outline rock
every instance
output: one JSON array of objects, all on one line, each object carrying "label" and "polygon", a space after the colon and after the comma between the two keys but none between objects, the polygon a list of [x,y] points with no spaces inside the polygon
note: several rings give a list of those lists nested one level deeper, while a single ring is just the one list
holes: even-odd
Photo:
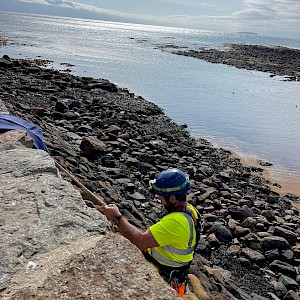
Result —
[{"label": "rock", "polygon": [[255,227],[257,223],[256,219],[255,219],[251,217],[247,217],[242,223],[242,226],[248,228],[253,228]]},{"label": "rock", "polygon": [[[50,251],[59,245],[69,243],[79,237],[107,232],[107,223],[96,211],[86,207],[79,193],[74,191],[73,187],[68,182],[64,181],[59,177],[53,161],[46,152],[39,150],[13,150],[0,152],[0,162],[6,165],[4,170],[1,165],[0,183],[1,187],[6,187],[6,192],[0,195],[1,211],[1,219],[5,222],[1,229],[2,242],[1,277],[6,280],[1,282],[1,289],[7,287],[8,282],[18,268],[20,261],[20,255],[27,261],[38,251]],[[64,199],[63,204],[60,199]],[[77,211],[81,209],[81,214]]]},{"label": "rock", "polygon": [[38,266],[33,269],[25,268],[17,273],[14,277],[14,290],[6,290],[5,294],[7,299],[19,299],[26,297],[26,299],[60,299],[65,298],[72,299],[76,298],[83,299],[87,297],[87,290],[89,299],[97,299],[100,297],[104,299],[139,299],[144,296],[148,299],[177,299],[176,292],[165,284],[162,279],[143,258],[142,254],[136,248],[132,247],[131,243],[121,236],[109,234],[104,236],[87,240],[82,240],[72,244],[72,247],[68,246],[62,247],[43,255],[37,255],[31,259],[35,266]]},{"label": "rock", "polygon": [[220,245],[220,241],[219,241],[214,233],[213,233],[208,236],[208,240],[212,248],[213,247],[219,247]]},{"label": "rock", "polygon": [[0,151],[5,150],[10,150],[20,148],[34,148],[34,142],[32,138],[28,136],[26,131],[18,130],[14,130],[12,131],[8,131],[1,134],[0,147]]},{"label": "rock", "polygon": [[240,253],[241,247],[238,245],[232,245],[228,248],[227,252],[232,255],[236,255]]},{"label": "rock", "polygon": [[129,166],[127,167],[134,166],[138,166],[140,163],[141,162],[137,159],[130,157],[125,161],[125,165]]},{"label": "rock", "polygon": [[43,108],[35,107],[31,107],[31,109],[30,110],[33,115],[40,116],[44,116],[48,114],[47,110],[46,110]]},{"label": "rock", "polygon": [[194,293],[197,298],[204,300],[211,300],[211,299],[208,295],[200,281],[196,276],[192,274],[188,274],[188,276],[190,283],[192,292]]},{"label": "rock", "polygon": [[267,202],[271,204],[279,203],[278,202],[278,197],[277,196],[269,195],[267,198]]},{"label": "rock", "polygon": [[273,286],[275,293],[279,298],[283,298],[283,297],[287,292],[288,291],[284,284],[281,282],[275,282],[274,281]]},{"label": "rock", "polygon": [[131,198],[135,200],[139,200],[144,202],[146,200],[145,196],[138,192],[134,192],[133,194],[130,194],[130,198]]},{"label": "rock", "polygon": [[[274,73],[271,75],[278,75],[285,76],[286,80],[291,81],[296,81],[298,74],[291,60],[299,62],[299,53],[298,49],[290,49],[282,47],[272,47],[256,45],[230,44],[226,46],[226,52],[222,49],[214,49],[182,50],[173,51],[174,54],[187,56],[205,60],[206,61],[214,63],[220,63],[229,65],[244,69],[253,70],[253,69],[264,72],[269,72]],[[269,162],[260,160],[259,163],[265,166],[273,165]],[[274,65],[274,60],[278,62]]]},{"label": "rock", "polygon": [[265,261],[265,257],[260,253],[261,252],[255,251],[249,248],[244,248],[246,249],[242,249],[241,252],[243,254],[247,257],[253,262],[258,263],[256,264],[260,265]]},{"label": "rock", "polygon": [[152,149],[163,148],[161,149],[166,149],[168,146],[164,141],[160,140],[153,140],[151,141],[150,141],[149,145]]},{"label": "rock", "polygon": [[250,295],[253,299],[254,300],[268,300],[270,299],[265,297],[255,294],[257,293],[251,293]]},{"label": "rock", "polygon": [[297,235],[296,233],[282,227],[276,226],[275,226],[273,234],[275,236],[279,236],[285,238],[291,245],[295,245],[297,241]]},{"label": "rock", "polygon": [[250,269],[251,267],[251,262],[249,261],[250,260],[243,257],[239,257],[241,258],[238,258],[238,263],[239,261],[240,265],[247,269]]},{"label": "rock", "polygon": [[21,178],[30,179],[32,174],[44,174],[53,175],[53,177],[59,177],[57,168],[55,166],[54,162],[45,151],[41,150],[31,149],[12,149],[14,150],[2,151],[0,153],[0,175],[3,180],[5,179],[9,180],[11,178]]},{"label": "rock", "polygon": [[229,229],[224,226],[220,224],[217,223],[213,225],[211,229],[211,232],[213,232],[217,238],[221,243],[230,243],[233,237],[232,234]]},{"label": "rock", "polygon": [[240,237],[245,236],[250,233],[250,230],[247,228],[245,228],[241,226],[236,226],[234,233],[235,236]]},{"label": "rock", "polygon": [[221,195],[226,199],[231,199],[232,194],[230,192],[226,191],[221,191]]},{"label": "rock", "polygon": [[80,148],[84,156],[91,158],[96,155],[98,154],[102,154],[107,152],[107,146],[106,144],[95,137],[89,137],[83,139],[80,145]]},{"label": "rock", "polygon": [[248,295],[239,287],[231,280],[229,280],[225,283],[225,287],[235,298],[232,299],[239,299],[252,300],[252,297]]},{"label": "rock", "polygon": [[53,161],[46,152],[39,150],[25,149],[0,152],[0,186],[7,188],[0,193],[1,246],[1,265],[0,298],[11,299],[50,299],[75,298],[82,299],[86,297],[88,289],[89,298],[97,299],[100,295],[107,299],[140,299],[143,295],[149,299],[177,299],[175,291],[166,285],[162,278],[144,259],[142,253],[127,240],[121,236],[109,232],[107,220],[97,210],[87,207],[77,191],[59,175]]},{"label": "rock", "polygon": [[275,219],[275,215],[274,211],[270,210],[263,210],[261,214],[266,217],[268,221],[274,221]]},{"label": "rock", "polygon": [[0,66],[4,68],[8,68],[12,66],[12,62],[6,59],[2,58],[1,60],[0,58]]},{"label": "rock", "polygon": [[270,299],[275,300],[280,300],[280,298],[273,293],[269,292],[268,295]]},{"label": "rock", "polygon": [[269,266],[271,270],[282,273],[283,274],[287,276],[291,276],[292,278],[296,278],[297,273],[293,266],[289,264],[278,260],[274,260]]},{"label": "rock", "polygon": [[101,165],[108,168],[114,168],[118,166],[118,163],[112,155],[105,155],[100,158]]},{"label": "rock", "polygon": [[135,185],[132,183],[128,182],[126,185],[126,187],[125,187],[128,192],[132,194],[133,193],[135,189]]},{"label": "rock", "polygon": [[287,276],[283,275],[281,275],[279,279],[279,282],[283,283],[284,285],[287,289],[288,290],[292,290],[297,291],[299,287],[299,284],[293,279]]},{"label": "rock", "polygon": [[297,293],[293,291],[288,291],[287,293],[283,298],[283,300],[296,300],[300,299],[300,294],[299,292]]},{"label": "rock", "polygon": [[288,249],[287,250],[283,250],[282,253],[282,257],[287,261],[292,261],[294,257],[294,254],[292,250]]},{"label": "rock", "polygon": [[262,247],[265,251],[275,249],[283,250],[291,248],[288,242],[285,238],[281,237],[271,236],[269,237],[264,237],[261,241],[261,245]]},{"label": "rock", "polygon": [[0,114],[9,114],[8,110],[3,102],[1,98],[0,99]]},{"label": "rock", "polygon": [[69,107],[64,102],[60,101],[58,101],[57,103],[56,101],[55,107],[55,111],[62,113],[64,113],[68,111],[69,109]]},{"label": "rock", "polygon": [[205,214],[204,213],[203,218],[205,221],[206,222],[214,222],[219,218],[215,215],[211,214]]},{"label": "rock", "polygon": [[105,90],[111,92],[117,92],[117,88],[116,85],[113,84],[113,83],[107,82],[102,83],[100,86],[97,86],[103,90]]},{"label": "rock", "polygon": [[266,259],[271,260],[275,260],[279,258],[280,254],[279,255],[279,251],[276,247],[276,249],[272,249],[272,250],[265,251],[265,254],[264,254],[266,258]]},{"label": "rock", "polygon": [[90,133],[92,131],[92,127],[88,125],[82,125],[77,127],[77,132],[84,133]]},{"label": "rock", "polygon": [[232,218],[238,220],[243,220],[247,218],[252,216],[253,214],[252,209],[245,205],[243,207],[235,206],[230,206],[228,209],[228,211]]}]

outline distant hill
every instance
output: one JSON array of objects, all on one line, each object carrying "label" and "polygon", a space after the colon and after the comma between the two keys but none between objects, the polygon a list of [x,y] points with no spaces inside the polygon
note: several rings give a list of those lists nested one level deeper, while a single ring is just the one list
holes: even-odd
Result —
[{"label": "distant hill", "polygon": [[[17,1],[19,0],[0,0],[0,11],[5,11],[23,13],[37,14],[68,17],[90,19],[110,21],[119,22],[142,23],[150,23],[138,18],[125,13],[106,10],[104,9],[74,3],[70,1],[61,1],[41,0],[40,3]],[[71,5],[73,4],[77,5],[74,7]],[[46,4],[41,4],[43,2]]]},{"label": "distant hill", "polygon": [[254,32],[244,31],[239,31],[241,32],[236,32],[240,34],[253,35],[258,35],[258,34]]}]

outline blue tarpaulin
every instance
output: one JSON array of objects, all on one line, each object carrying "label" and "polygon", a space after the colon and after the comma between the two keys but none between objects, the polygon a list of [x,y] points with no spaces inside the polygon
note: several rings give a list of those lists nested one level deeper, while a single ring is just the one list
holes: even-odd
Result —
[{"label": "blue tarpaulin", "polygon": [[43,139],[43,133],[41,128],[34,124],[26,121],[18,117],[12,115],[6,114],[0,114],[0,129],[11,130],[26,130],[28,135],[29,136],[34,139],[34,144],[37,149],[40,149],[45,151],[49,153],[49,151],[46,146]]}]

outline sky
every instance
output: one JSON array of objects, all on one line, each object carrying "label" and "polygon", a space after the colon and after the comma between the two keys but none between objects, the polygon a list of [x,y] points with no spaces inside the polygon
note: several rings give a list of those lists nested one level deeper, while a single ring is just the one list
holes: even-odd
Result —
[{"label": "sky", "polygon": [[122,21],[161,25],[219,31],[234,32],[244,31],[257,33],[263,35],[294,38],[300,39],[300,0],[150,0],[63,0],[0,0],[0,11],[1,9],[1,4],[15,3],[16,6],[22,2],[40,4],[61,8],[71,8],[81,12],[86,11],[102,14],[103,13],[122,18]]}]

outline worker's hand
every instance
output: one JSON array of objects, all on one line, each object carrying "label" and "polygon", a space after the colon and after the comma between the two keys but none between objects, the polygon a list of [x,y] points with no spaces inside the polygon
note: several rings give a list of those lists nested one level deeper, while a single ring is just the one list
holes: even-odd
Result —
[{"label": "worker's hand", "polygon": [[106,215],[107,219],[111,221],[116,217],[121,214],[118,208],[115,204],[110,204],[103,207],[103,213]]}]

